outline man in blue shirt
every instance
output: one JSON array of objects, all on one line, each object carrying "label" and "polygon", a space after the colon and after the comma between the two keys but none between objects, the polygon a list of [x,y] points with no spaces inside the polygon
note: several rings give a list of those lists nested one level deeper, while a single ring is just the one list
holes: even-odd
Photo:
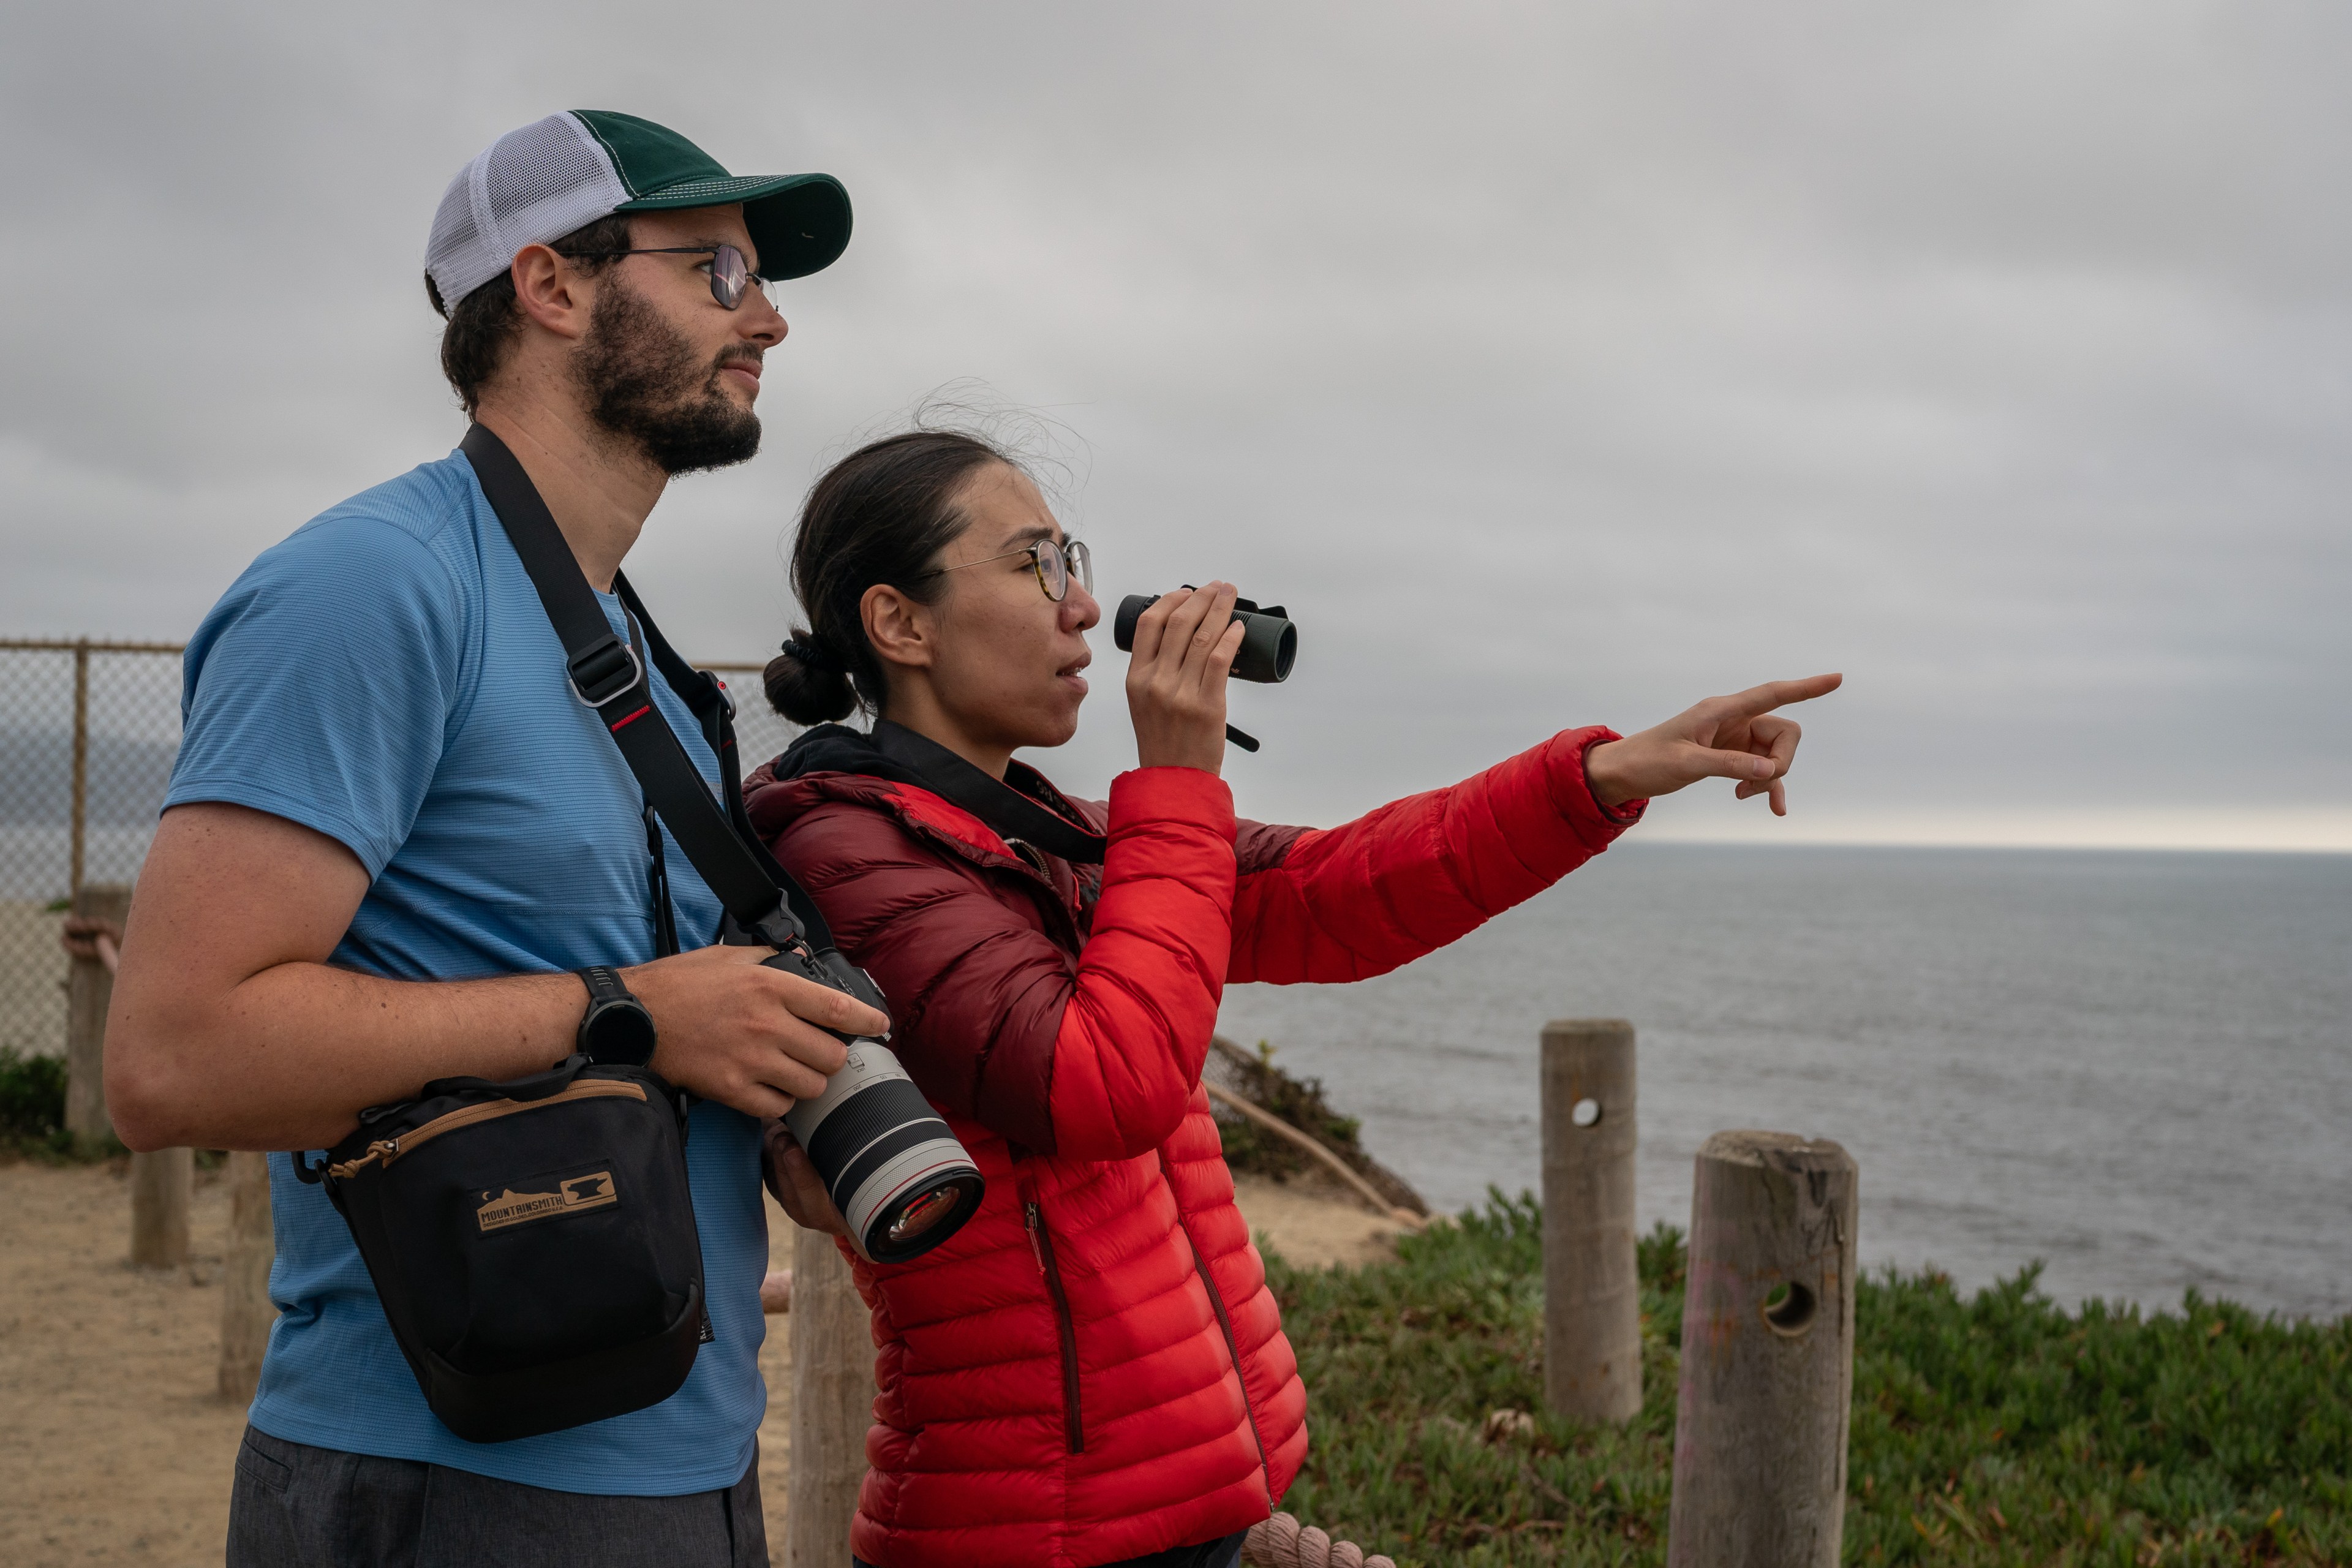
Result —
[{"label": "man in blue shirt", "polygon": [[[578,969],[615,967],[658,1031],[652,1068],[698,1097],[686,1148],[712,1332],[681,1390],[656,1406],[533,1438],[481,1446],[459,1439],[434,1416],[395,1342],[349,1232],[324,1195],[273,1153],[278,1320],[236,1467],[230,1563],[766,1563],[752,1450],[765,1399],[756,1366],[767,1237],[760,1193],[759,1121],[818,1091],[845,1052],[826,1030],[887,1026],[852,999],[759,965],[770,949],[713,946],[721,909],[673,840],[664,849],[680,953],[659,958],[642,794],[601,721],[570,689],[563,650],[467,460],[455,453],[336,505],[258,558],[205,619],[185,657],[184,742],[128,923],[109,1027],[108,1098],[119,1132],[134,1148],[324,1149],[353,1131],[358,1112],[451,1075],[511,1079],[570,1055],[589,999]],[[427,294],[446,319],[442,364],[467,413],[504,441],[537,486],[616,632],[625,628],[612,581],[672,475],[745,461],[757,450],[762,361],[787,333],[769,283],[828,265],[848,240],[848,198],[828,175],[735,178],[675,132],[624,114],[574,110],[502,136],[451,183],[427,247]],[[658,707],[709,780],[719,764],[683,701],[656,679]]]}]

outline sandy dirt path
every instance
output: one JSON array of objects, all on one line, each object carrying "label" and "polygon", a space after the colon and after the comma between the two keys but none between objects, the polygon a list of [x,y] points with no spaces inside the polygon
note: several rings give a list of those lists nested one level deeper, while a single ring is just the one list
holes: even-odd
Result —
[{"label": "sandy dirt path", "polygon": [[[194,1260],[185,1269],[149,1274],[128,1267],[129,1183],[120,1168],[0,1165],[0,1562],[16,1568],[206,1568],[222,1562],[231,1468],[245,1415],[215,1394],[221,1292],[217,1285],[227,1220],[226,1189],[213,1173],[198,1172],[192,1222]],[[1318,1189],[1245,1180],[1241,1199],[1253,1226],[1287,1257],[1311,1266],[1367,1261],[1385,1254],[1391,1226]],[[761,1479],[772,1542],[780,1553],[788,1453],[789,1334],[775,1318],[761,1362],[772,1395],[761,1436]],[[771,1209],[775,1267],[790,1262],[790,1224]]]}]

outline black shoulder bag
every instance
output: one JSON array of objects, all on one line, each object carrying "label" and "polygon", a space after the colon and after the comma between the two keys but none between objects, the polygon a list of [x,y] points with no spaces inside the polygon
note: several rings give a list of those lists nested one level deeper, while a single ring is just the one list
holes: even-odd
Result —
[{"label": "black shoulder bag", "polygon": [[[689,1098],[645,1068],[597,1063],[576,1054],[545,1072],[506,1083],[460,1077],[427,1083],[417,1099],[362,1111],[358,1128],[317,1164],[296,1153],[297,1174],[323,1187],[352,1231],[394,1336],[436,1415],[464,1440],[503,1442],[603,1420],[664,1401],[684,1383],[709,1330],[700,1247],[684,1161]],[[614,634],[536,489],[503,443],[477,425],[461,444],[565,647],[572,690],[612,732],[647,800],[728,910],[721,940],[779,947],[770,962],[885,1006],[869,980],[838,958],[816,906],[761,844],[743,808],[729,700],[714,676],[690,668],[660,637],[625,579],[615,586],[661,675],[694,712],[721,761],[722,806],[655,706],[645,658]]]}]

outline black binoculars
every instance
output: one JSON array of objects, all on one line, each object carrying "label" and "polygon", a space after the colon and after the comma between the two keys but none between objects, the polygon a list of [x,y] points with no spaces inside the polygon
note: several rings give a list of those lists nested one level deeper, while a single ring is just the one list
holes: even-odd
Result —
[{"label": "black binoculars", "polygon": [[[1281,605],[1263,606],[1246,599],[1236,599],[1233,617],[1244,625],[1244,639],[1231,671],[1233,678],[1258,683],[1280,683],[1288,678],[1297,656],[1297,630]],[[1131,652],[1136,626],[1141,614],[1157,602],[1157,596],[1138,595],[1123,598],[1114,622],[1114,642],[1118,650]]]}]

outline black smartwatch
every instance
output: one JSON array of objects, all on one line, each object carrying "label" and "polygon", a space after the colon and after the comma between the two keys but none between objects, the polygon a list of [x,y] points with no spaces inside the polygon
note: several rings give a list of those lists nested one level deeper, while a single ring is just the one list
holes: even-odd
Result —
[{"label": "black smartwatch", "polygon": [[576,971],[588,988],[589,1004],[577,1033],[577,1050],[596,1064],[645,1066],[656,1050],[656,1030],[648,1012],[610,967],[593,966]]}]

